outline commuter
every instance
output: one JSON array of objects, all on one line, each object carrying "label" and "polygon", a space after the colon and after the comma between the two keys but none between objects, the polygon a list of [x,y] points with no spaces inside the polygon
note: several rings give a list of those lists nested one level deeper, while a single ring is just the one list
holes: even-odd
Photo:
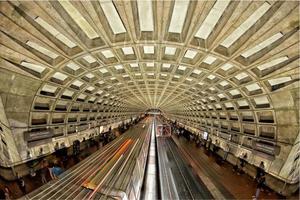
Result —
[{"label": "commuter", "polygon": [[5,191],[2,189],[0,189],[0,198],[1,200],[6,198]]},{"label": "commuter", "polygon": [[41,176],[41,180],[43,184],[46,184],[47,182],[46,176],[48,171],[47,167],[47,163],[46,160],[43,160],[41,166],[40,174]]},{"label": "commuter", "polygon": [[50,174],[51,178],[54,180],[58,179],[58,176],[63,173],[63,172],[62,168],[56,165],[52,165],[49,169],[48,167]]},{"label": "commuter", "polygon": [[228,143],[225,144],[224,152],[223,161],[227,161],[226,160],[230,151],[230,147]]},{"label": "commuter", "polygon": [[12,199],[11,192],[10,190],[7,186],[4,188],[5,200],[9,200]]},{"label": "commuter", "polygon": [[253,196],[254,200],[257,200],[259,196],[260,192],[263,188],[265,185],[265,175],[263,175],[259,177],[257,187],[255,194],[255,196]]},{"label": "commuter", "polygon": [[246,161],[247,157],[247,153],[243,154],[243,155],[240,159],[239,157],[240,164],[237,171],[238,175],[242,174],[244,172],[243,169],[245,166]]},{"label": "commuter", "polygon": [[256,175],[255,179],[258,180],[261,176],[265,175],[265,168],[264,163],[262,160],[258,168],[257,169]]},{"label": "commuter", "polygon": [[20,189],[25,196],[26,193],[26,187],[24,179],[21,177],[19,177],[18,173],[16,174],[18,178],[17,183]]}]

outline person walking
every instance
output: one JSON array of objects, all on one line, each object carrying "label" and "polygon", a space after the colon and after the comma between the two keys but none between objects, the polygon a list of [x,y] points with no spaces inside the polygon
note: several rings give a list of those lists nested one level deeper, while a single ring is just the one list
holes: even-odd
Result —
[{"label": "person walking", "polygon": [[256,175],[255,179],[257,180],[262,176],[265,174],[265,168],[264,163],[262,160],[261,162],[258,168],[257,167]]},{"label": "person walking", "polygon": [[262,190],[265,184],[265,175],[263,175],[259,177],[257,186],[255,194],[255,196],[253,196],[253,199],[256,200],[259,198],[260,191]]},{"label": "person walking", "polygon": [[43,160],[41,166],[40,174],[41,176],[41,180],[43,184],[46,184],[47,182],[46,176],[48,171],[47,168],[47,161],[45,160]]},{"label": "person walking", "polygon": [[19,187],[23,194],[24,196],[26,193],[26,187],[25,182],[22,176],[21,178],[17,173],[18,180],[17,181]]}]

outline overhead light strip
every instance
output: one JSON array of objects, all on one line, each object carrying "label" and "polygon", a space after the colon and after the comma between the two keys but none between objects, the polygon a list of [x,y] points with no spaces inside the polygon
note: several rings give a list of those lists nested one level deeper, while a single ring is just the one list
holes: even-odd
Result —
[{"label": "overhead light strip", "polygon": [[114,34],[126,33],[126,30],[122,21],[112,1],[110,0],[109,1],[105,0],[106,1],[100,0],[100,5],[103,10],[104,13],[110,26],[111,27]]},{"label": "overhead light strip", "polygon": [[221,43],[221,45],[227,48],[228,48],[236,41],[248,30],[267,12],[270,8],[271,7],[270,3],[266,2],[261,6],[249,17],[236,29]]}]

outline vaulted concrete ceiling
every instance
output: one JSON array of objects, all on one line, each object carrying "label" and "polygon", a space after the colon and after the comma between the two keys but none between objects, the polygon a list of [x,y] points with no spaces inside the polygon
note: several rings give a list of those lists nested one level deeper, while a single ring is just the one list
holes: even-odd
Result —
[{"label": "vaulted concrete ceiling", "polygon": [[48,125],[55,125],[101,119],[104,111],[110,111],[110,118],[121,117],[129,113],[137,113],[150,108],[159,108],[172,118],[184,121],[195,127],[216,127],[293,144],[299,130],[299,2],[295,1],[176,1],[150,1],[48,1],[17,1],[0,3],[1,15],[1,38],[0,89],[7,117],[12,125],[32,128]]}]

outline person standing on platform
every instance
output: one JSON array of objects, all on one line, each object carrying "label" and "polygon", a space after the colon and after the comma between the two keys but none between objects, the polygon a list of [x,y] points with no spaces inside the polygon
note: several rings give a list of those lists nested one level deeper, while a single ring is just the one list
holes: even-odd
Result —
[{"label": "person standing on platform", "polygon": [[262,160],[258,168],[257,169],[256,175],[255,179],[257,180],[262,176],[265,174],[265,168],[264,163]]},{"label": "person standing on platform", "polygon": [[224,152],[223,161],[227,161],[226,160],[230,151],[230,147],[228,143],[225,144]]},{"label": "person standing on platform", "polygon": [[7,186],[4,188],[5,200],[9,200],[12,199],[11,192],[10,190]]},{"label": "person standing on platform", "polygon": [[1,200],[6,198],[5,191],[4,190],[0,188],[0,198]]},{"label": "person standing on platform", "polygon": [[41,174],[41,180],[43,184],[46,184],[47,182],[46,176],[48,171],[47,168],[47,164],[46,160],[43,160],[42,163],[40,172]]},{"label": "person standing on platform", "polygon": [[23,178],[24,177],[19,177],[18,173],[16,174],[18,178],[17,182],[19,187],[23,194],[24,196],[26,193],[26,187],[25,182]]},{"label": "person standing on platform", "polygon": [[253,196],[253,199],[256,200],[259,198],[260,191],[262,190],[265,184],[265,175],[261,176],[260,176],[258,180],[257,188],[255,194],[255,196]]}]

